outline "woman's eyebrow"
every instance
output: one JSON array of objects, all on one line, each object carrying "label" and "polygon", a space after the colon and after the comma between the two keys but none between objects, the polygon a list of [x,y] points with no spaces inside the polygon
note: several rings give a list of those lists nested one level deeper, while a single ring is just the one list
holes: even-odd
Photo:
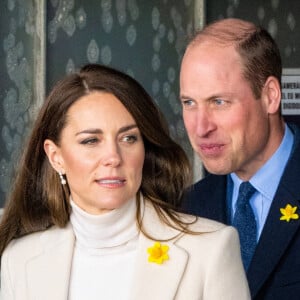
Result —
[{"label": "woman's eyebrow", "polygon": [[[76,136],[82,134],[103,134],[103,130],[96,128],[90,128],[86,129],[76,133]],[[131,124],[133,125],[127,125],[122,127],[117,131],[120,133],[121,133],[125,132],[134,128],[137,128],[137,125],[135,124]]]}]

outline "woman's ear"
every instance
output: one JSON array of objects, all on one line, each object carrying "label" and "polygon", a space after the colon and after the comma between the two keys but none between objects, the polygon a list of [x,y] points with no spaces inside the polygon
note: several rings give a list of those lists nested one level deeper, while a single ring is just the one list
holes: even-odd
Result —
[{"label": "woman's ear", "polygon": [[64,169],[64,165],[63,160],[61,154],[60,148],[51,140],[50,139],[46,139],[44,142],[44,149],[48,158],[49,161],[53,168],[58,172],[65,173]]},{"label": "woman's ear", "polygon": [[266,106],[268,114],[275,114],[279,112],[280,112],[281,98],[281,91],[280,84],[278,81],[278,79],[273,76],[269,76],[266,81],[262,92],[262,96],[265,101]]}]

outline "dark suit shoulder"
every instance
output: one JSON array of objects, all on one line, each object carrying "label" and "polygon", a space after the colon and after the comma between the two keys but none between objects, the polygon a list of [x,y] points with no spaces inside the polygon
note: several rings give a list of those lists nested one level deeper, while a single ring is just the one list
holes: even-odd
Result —
[{"label": "dark suit shoulder", "polygon": [[189,192],[198,191],[202,192],[210,189],[214,189],[216,186],[225,188],[226,186],[226,176],[224,175],[218,175],[210,174],[206,176],[205,177],[194,184],[187,189],[187,195]]},{"label": "dark suit shoulder", "polygon": [[183,212],[215,220],[220,222],[225,223],[227,219],[226,214],[226,185],[227,179],[226,175],[216,175],[210,174],[187,189],[182,203],[181,210]]}]

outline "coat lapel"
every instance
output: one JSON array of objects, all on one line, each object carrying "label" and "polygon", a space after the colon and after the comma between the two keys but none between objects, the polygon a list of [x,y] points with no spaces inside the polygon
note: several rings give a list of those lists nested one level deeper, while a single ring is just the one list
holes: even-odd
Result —
[{"label": "coat lapel", "polygon": [[147,249],[155,243],[141,234],[139,242],[139,246],[137,259],[134,278],[133,277],[134,286],[132,289],[132,296],[130,299],[138,300],[143,299],[154,299],[159,300],[174,299],[188,260],[188,254],[173,243],[167,242],[161,242],[169,246],[169,252],[168,250],[169,259],[160,264],[148,262],[148,258]]},{"label": "coat lapel", "polygon": [[250,288],[252,292],[252,296],[255,297],[257,293],[271,273],[276,267],[284,253],[286,251],[296,232],[300,227],[300,219],[288,222],[280,220],[281,215],[280,208],[285,208],[287,204],[298,207],[297,212],[300,215],[300,186],[299,181],[300,167],[299,163],[300,159],[300,148],[299,133],[295,135],[295,146],[292,154],[282,178],[270,209],[270,211],[250,266],[247,275],[249,282]]},{"label": "coat lapel", "polygon": [[58,300],[65,300],[68,296],[68,286],[70,274],[74,244],[74,234],[69,224],[65,229],[51,229],[45,232],[41,237],[41,243],[42,245],[39,253],[30,259],[26,266],[27,274],[27,280],[29,299]]},{"label": "coat lapel", "polygon": [[[136,264],[133,281],[134,285],[132,289],[132,293],[130,299],[136,300],[145,299],[154,299],[159,300],[174,299],[186,266],[188,261],[188,253],[183,249],[176,245],[176,242],[180,239],[180,235],[171,241],[165,242],[161,242],[161,244],[170,246],[168,251],[169,259],[160,264],[148,262],[148,256],[147,249],[153,246],[154,242],[141,233],[139,237],[139,241]],[[174,236],[178,235],[178,231],[166,226],[161,223],[153,209],[146,204],[146,207],[143,219],[143,225],[147,233],[154,237],[157,237],[161,239],[169,239]]]}]

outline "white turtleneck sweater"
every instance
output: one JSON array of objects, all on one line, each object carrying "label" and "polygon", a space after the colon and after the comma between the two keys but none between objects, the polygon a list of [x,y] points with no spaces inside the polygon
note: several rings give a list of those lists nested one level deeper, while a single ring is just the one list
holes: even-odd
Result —
[{"label": "white turtleneck sweater", "polygon": [[135,258],[138,241],[138,230],[136,224],[136,201],[133,199],[120,208],[100,215],[91,215],[81,209],[71,200],[71,204],[72,210],[70,219],[75,235],[76,239],[71,272],[69,290],[69,300],[78,300],[87,299],[92,300],[107,299],[112,300],[129,299],[135,262]]}]

